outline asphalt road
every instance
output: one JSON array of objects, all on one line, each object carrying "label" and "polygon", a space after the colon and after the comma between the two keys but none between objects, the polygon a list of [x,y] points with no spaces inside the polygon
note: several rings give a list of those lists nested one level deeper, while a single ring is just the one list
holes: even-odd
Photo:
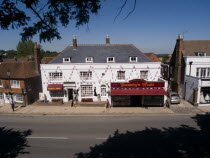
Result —
[{"label": "asphalt road", "polygon": [[127,131],[139,131],[145,129],[145,127],[163,128],[164,127],[177,127],[183,124],[198,128],[195,122],[192,118],[191,119],[192,115],[151,115],[138,115],[96,116],[30,116],[4,115],[0,115],[0,127],[12,128],[15,130],[19,130],[21,131],[31,129],[33,134],[27,137],[28,143],[31,146],[24,150],[31,153],[20,155],[17,157],[24,158],[28,157],[33,158],[40,158],[44,157],[57,158],[69,158],[76,157],[75,154],[81,152],[86,152],[90,151],[90,147],[103,142],[118,129],[121,134]]}]

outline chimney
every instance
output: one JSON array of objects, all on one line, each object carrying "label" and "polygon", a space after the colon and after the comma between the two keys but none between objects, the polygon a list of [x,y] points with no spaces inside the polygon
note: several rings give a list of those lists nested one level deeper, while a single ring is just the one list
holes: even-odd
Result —
[{"label": "chimney", "polygon": [[177,92],[179,95],[181,92],[181,83],[183,79],[182,76],[182,66],[183,68],[182,61],[182,57],[183,43],[183,39],[181,33],[180,35],[179,33],[178,38],[176,42],[175,51],[176,55],[175,53],[175,62],[174,75],[174,79],[177,85],[177,89],[174,91]]},{"label": "chimney", "polygon": [[108,35],[106,37],[106,44],[110,44],[110,39]]},{"label": "chimney", "polygon": [[75,35],[74,34],[72,39],[73,43],[73,49],[76,49],[77,47],[77,40]]},{"label": "chimney", "polygon": [[40,56],[40,48],[37,44],[37,42],[35,42],[34,45],[34,56],[35,66],[35,70],[39,75],[40,73],[40,65],[41,61]]}]

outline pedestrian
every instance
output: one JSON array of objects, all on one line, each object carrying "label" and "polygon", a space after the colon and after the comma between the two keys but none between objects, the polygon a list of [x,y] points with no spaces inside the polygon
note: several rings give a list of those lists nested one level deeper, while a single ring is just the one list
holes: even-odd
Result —
[{"label": "pedestrian", "polygon": [[75,106],[74,105],[74,99],[73,97],[71,107]]},{"label": "pedestrian", "polygon": [[11,107],[14,113],[14,111],[15,105],[12,101],[11,106]]},{"label": "pedestrian", "polygon": [[110,104],[108,99],[107,98],[106,108],[110,108]]}]

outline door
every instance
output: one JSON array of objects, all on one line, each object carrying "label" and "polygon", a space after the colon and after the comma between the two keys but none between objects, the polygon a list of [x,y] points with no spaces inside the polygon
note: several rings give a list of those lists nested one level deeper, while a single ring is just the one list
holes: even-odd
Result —
[{"label": "door", "polygon": [[133,95],[132,97],[131,95],[131,106],[134,107],[141,107],[142,105],[142,96],[137,95]]},{"label": "door", "polygon": [[73,89],[68,89],[68,100],[72,100],[73,98]]}]

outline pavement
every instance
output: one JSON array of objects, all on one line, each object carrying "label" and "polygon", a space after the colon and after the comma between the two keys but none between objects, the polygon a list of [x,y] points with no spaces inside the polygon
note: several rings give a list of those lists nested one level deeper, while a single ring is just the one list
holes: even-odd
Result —
[{"label": "pavement", "polygon": [[104,105],[99,107],[95,106],[89,106],[91,107],[86,106],[82,106],[78,105],[74,107],[72,107],[69,105],[43,105],[35,104],[24,107],[20,105],[16,105],[14,113],[13,110],[12,112],[11,105],[9,104],[0,105],[0,114],[19,114],[50,115],[69,115],[90,114],[172,114],[176,113],[183,114],[201,114],[206,112],[210,112],[210,107],[196,107],[192,105],[184,100],[182,100],[180,104],[174,104],[169,107],[171,108],[157,107],[150,107],[146,108],[142,107],[112,107],[107,109]]}]

